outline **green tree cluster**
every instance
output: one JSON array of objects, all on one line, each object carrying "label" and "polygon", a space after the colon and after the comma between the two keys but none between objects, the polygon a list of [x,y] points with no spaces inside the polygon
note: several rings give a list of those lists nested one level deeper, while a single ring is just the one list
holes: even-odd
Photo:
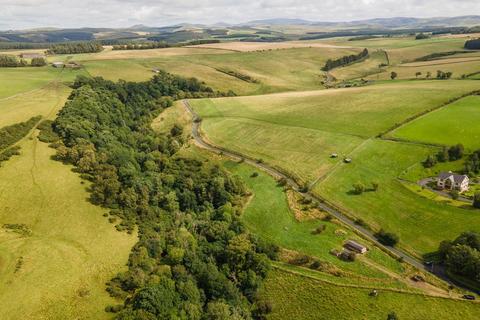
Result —
[{"label": "green tree cluster", "polygon": [[480,234],[473,232],[465,232],[452,241],[446,240],[441,242],[438,252],[442,262],[444,263],[448,271],[455,274],[460,275],[476,282],[480,282]]},{"label": "green tree cluster", "polygon": [[260,318],[267,309],[257,296],[257,291],[269,269],[269,258],[275,258],[278,248],[250,235],[240,220],[241,206],[247,193],[243,183],[220,167],[206,162],[183,157],[177,154],[184,142],[180,127],[167,134],[161,134],[151,130],[150,121],[176,99],[196,97],[213,97],[221,95],[195,79],[186,79],[161,72],[151,80],[139,83],[120,81],[116,83],[99,78],[78,77],[73,85],[74,89],[67,103],[51,126],[61,140],[56,143],[58,159],[74,164],[79,172],[92,181],[91,200],[95,203],[111,209],[111,215],[121,219],[116,229],[131,232],[138,228],[139,240],[132,250],[128,263],[128,271],[119,274],[108,283],[108,291],[113,296],[125,299],[124,307],[111,306],[107,310],[118,311],[116,319],[251,319],[253,313]]},{"label": "green tree cluster", "polygon": [[344,56],[338,59],[332,60],[333,59],[328,59],[325,65],[322,69],[324,71],[328,71],[338,67],[347,65],[356,62],[360,61],[364,59],[369,56],[369,52],[367,48],[366,47],[363,51],[358,54],[354,55],[352,55]]},{"label": "green tree cluster", "polygon": [[47,53],[52,54],[68,54],[89,53],[93,53],[102,51],[103,47],[100,43],[92,41],[87,42],[76,42],[68,43],[54,44],[48,49]]}]

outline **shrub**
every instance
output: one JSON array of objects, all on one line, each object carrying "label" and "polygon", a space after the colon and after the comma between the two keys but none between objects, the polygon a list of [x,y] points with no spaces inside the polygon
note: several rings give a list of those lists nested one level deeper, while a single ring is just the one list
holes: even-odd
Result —
[{"label": "shrub", "polygon": [[385,232],[382,228],[380,231],[375,234],[375,236],[378,240],[381,243],[388,246],[394,246],[398,243],[399,239],[398,235],[394,234],[395,233]]},{"label": "shrub", "polygon": [[361,183],[356,183],[353,185],[354,193],[358,195],[362,194],[365,190],[366,188],[364,187],[366,186]]},{"label": "shrub", "polygon": [[323,224],[319,226],[312,231],[312,234],[316,234],[314,235],[321,234],[324,230],[325,232],[326,227],[327,226]]},{"label": "shrub", "polygon": [[251,174],[251,177],[254,178],[259,176],[260,175],[256,172],[255,172]]},{"label": "shrub", "polygon": [[473,200],[473,207],[479,209],[480,209],[480,192],[476,192],[474,195]]}]

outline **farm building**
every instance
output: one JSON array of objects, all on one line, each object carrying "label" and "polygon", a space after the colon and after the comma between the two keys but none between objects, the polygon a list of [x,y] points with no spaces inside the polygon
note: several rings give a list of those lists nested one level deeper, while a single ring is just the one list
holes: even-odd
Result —
[{"label": "farm building", "polygon": [[52,65],[53,67],[58,68],[63,68],[65,64],[62,62],[53,62]]},{"label": "farm building", "polygon": [[362,254],[366,253],[368,249],[363,245],[362,245],[357,242],[352,240],[348,240],[344,245],[344,248],[358,253]]},{"label": "farm building", "polygon": [[437,187],[440,189],[457,190],[461,192],[467,191],[469,187],[469,180],[468,176],[455,174],[451,172],[441,172],[437,177]]},{"label": "farm building", "polygon": [[329,156],[332,158],[337,158],[338,156],[338,154],[337,153],[333,153]]}]

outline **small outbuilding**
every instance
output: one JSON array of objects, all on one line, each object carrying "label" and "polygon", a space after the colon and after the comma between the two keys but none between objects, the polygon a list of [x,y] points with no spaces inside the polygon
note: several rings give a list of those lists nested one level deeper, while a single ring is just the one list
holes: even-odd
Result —
[{"label": "small outbuilding", "polygon": [[357,253],[362,254],[366,253],[368,250],[369,249],[365,246],[357,242],[352,240],[348,240],[344,245],[344,248]]},{"label": "small outbuilding", "polygon": [[351,163],[352,161],[352,159],[350,158],[345,158],[344,161],[346,163]]},{"label": "small outbuilding", "polygon": [[338,156],[338,154],[336,153],[332,153],[330,156],[330,158],[337,158]]},{"label": "small outbuilding", "polygon": [[54,68],[62,68],[66,65],[62,62],[53,62],[52,65]]}]

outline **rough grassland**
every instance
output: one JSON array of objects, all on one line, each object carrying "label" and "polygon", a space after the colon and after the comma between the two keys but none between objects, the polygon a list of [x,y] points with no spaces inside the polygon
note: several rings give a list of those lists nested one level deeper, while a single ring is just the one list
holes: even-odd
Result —
[{"label": "rough grassland", "polygon": [[116,303],[105,290],[105,282],[118,272],[123,269],[136,238],[117,231],[102,214],[106,211],[87,202],[88,194],[78,175],[74,174],[70,167],[50,159],[54,151],[35,138],[22,142],[22,155],[11,159],[0,170],[0,224],[24,224],[31,231],[31,235],[23,235],[0,228],[0,307],[3,319],[107,319],[111,317],[103,311],[106,305]]},{"label": "rough grassland", "polygon": [[358,63],[354,63],[348,66],[334,69],[330,72],[336,79],[341,80],[355,79],[369,76],[370,75],[383,72],[383,69],[378,66],[384,64],[388,64],[385,52],[384,51],[376,50],[377,51],[370,52],[370,56],[365,60]]},{"label": "rough grassland", "polygon": [[[253,233],[266,239],[282,247],[310,255],[335,265],[344,272],[343,276],[337,277],[327,274],[321,276],[334,282],[387,287],[397,287],[404,288],[405,285],[392,279],[380,269],[376,268],[360,259],[352,263],[342,261],[330,254],[331,248],[341,250],[343,243],[348,239],[355,239],[361,242],[366,242],[360,239],[351,231],[342,226],[335,223],[316,220],[311,220],[300,222],[296,220],[289,208],[285,194],[282,188],[277,186],[275,180],[266,174],[244,164],[228,161],[224,164],[231,172],[241,177],[253,193],[253,197],[248,204],[242,217],[247,226]],[[375,247],[368,245],[370,250],[363,258],[374,264],[385,268],[400,275],[404,272],[401,264]],[[326,225],[326,230],[318,235],[313,235],[312,231],[321,224]],[[258,177],[250,177],[253,172],[259,173]],[[341,229],[345,234],[338,234]]]},{"label": "rough grassland", "polygon": [[[480,216],[476,211],[459,208],[427,199],[404,187],[398,179],[404,170],[421,162],[428,155],[437,150],[425,146],[378,140],[371,140],[358,149],[352,156],[353,162],[348,165],[341,165],[315,187],[314,191],[356,217],[361,218],[376,229],[380,228],[397,233],[400,237],[402,246],[419,255],[430,252],[435,251],[442,240],[455,238],[459,234],[466,230],[480,231]],[[368,186],[373,182],[379,183],[379,190],[375,192],[366,192],[361,195],[352,195],[352,185],[360,182]]]},{"label": "rough grassland", "polygon": [[[238,53],[221,50],[225,54],[209,53],[211,51],[204,49],[199,49],[204,54],[179,55],[151,57],[142,60],[140,55],[133,60],[95,60],[99,57],[93,53],[84,63],[89,73],[93,75],[103,75],[112,80],[120,79],[129,80],[144,80],[154,75],[151,69],[158,68],[186,77],[196,77],[216,89],[223,91],[232,90],[240,95],[251,94],[259,94],[283,91],[314,89],[322,89],[323,73],[321,69],[327,59],[357,52],[359,49],[336,49],[319,47],[321,48],[303,48],[257,52]],[[259,83],[250,83],[219,71],[219,69],[226,69],[247,75],[259,81]],[[128,68],[121,67],[123,63],[128,64]]]},{"label": "rough grassland", "polygon": [[442,52],[462,50],[467,36],[466,34],[464,37],[434,37],[430,39],[420,40],[415,40],[414,37],[403,37],[383,38],[354,41],[346,41],[345,37],[335,40],[327,40],[328,43],[341,46],[346,45],[362,48],[377,49],[385,49],[388,53],[391,64],[397,64],[403,62],[412,61],[417,58],[433,53]]},{"label": "rough grassland", "polygon": [[54,116],[56,112],[64,104],[70,93],[71,89],[59,82],[54,82],[41,89],[26,93],[13,97],[10,99],[0,100],[0,127],[17,123],[24,121],[34,116],[39,115],[46,117]]},{"label": "rough grassland", "polygon": [[357,320],[386,319],[388,314],[394,310],[397,314],[399,319],[420,320],[436,320],[441,319],[458,320],[477,319],[480,306],[476,303],[435,298],[417,295],[381,291],[377,297],[369,297],[370,290],[342,287],[314,280],[298,275],[279,270],[273,270],[265,283],[264,294],[272,303],[273,311],[267,319],[274,320],[292,319],[313,320]]},{"label": "rough grassland", "polygon": [[325,43],[313,41],[297,41],[275,42],[239,42],[233,41],[229,42],[206,44],[202,45],[192,46],[192,48],[210,48],[228,50],[246,52],[262,50],[290,49],[295,48],[315,48],[319,47],[322,48],[343,49],[351,47],[349,46],[338,46],[330,45]]},{"label": "rough grassland", "polygon": [[480,148],[480,126],[478,122],[480,118],[480,96],[471,96],[460,100],[439,110],[428,114],[398,129],[391,134],[395,137],[416,141],[431,143],[450,145],[461,143],[466,147],[470,149],[476,149]]}]

